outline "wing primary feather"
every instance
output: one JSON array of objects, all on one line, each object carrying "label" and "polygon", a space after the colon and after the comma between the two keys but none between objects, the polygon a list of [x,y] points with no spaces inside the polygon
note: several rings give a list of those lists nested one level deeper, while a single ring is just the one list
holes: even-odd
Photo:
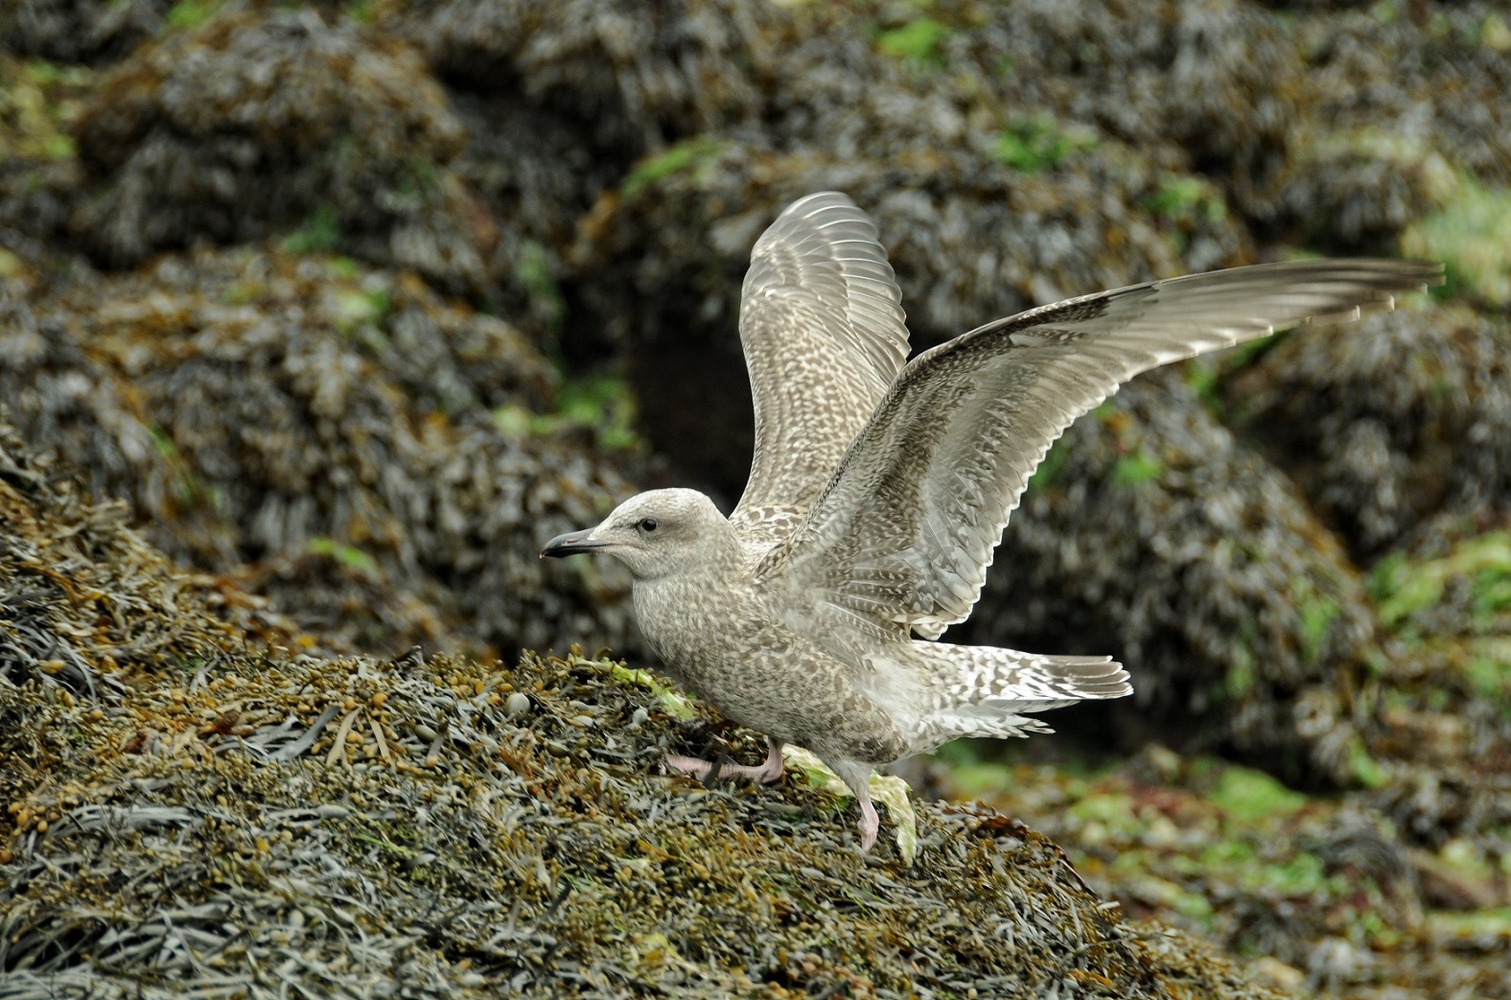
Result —
[{"label": "wing primary feather", "polygon": [[[798,607],[812,607],[814,589],[842,605],[853,568],[862,563],[886,574],[887,586],[870,591],[867,613],[879,624],[900,622],[929,638],[967,617],[978,596],[995,547],[1035,467],[1074,419],[1094,408],[1140,371],[1308,322],[1393,308],[1397,296],[1442,280],[1442,266],[1408,261],[1345,260],[1284,262],[1168,279],[1065,300],[985,324],[906,363],[850,445],[800,525],[762,560],[759,573]],[[940,530],[943,525],[959,525],[961,533]]]}]

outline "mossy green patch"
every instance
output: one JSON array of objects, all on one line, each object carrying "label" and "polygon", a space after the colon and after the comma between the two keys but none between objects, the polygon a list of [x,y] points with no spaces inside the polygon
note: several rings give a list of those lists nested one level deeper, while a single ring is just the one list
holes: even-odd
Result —
[{"label": "mossy green patch", "polygon": [[1292,581],[1292,592],[1296,602],[1299,619],[1302,660],[1307,663],[1314,663],[1323,648],[1329,630],[1341,613],[1340,605],[1334,597],[1321,591],[1311,578],[1299,577]]},{"label": "mossy green patch", "polygon": [[1145,450],[1141,449],[1133,453],[1119,458],[1115,463],[1112,470],[1112,481],[1119,486],[1135,486],[1157,480],[1164,470],[1160,462]]},{"label": "mossy green patch", "polygon": [[0,60],[0,160],[67,160],[76,154],[75,142],[70,130],[80,113],[82,97],[93,78],[92,71],[82,67],[63,67],[44,60],[29,61]]},{"label": "mossy green patch", "polygon": [[1220,395],[1220,380],[1218,370],[1210,361],[1196,359],[1184,366],[1184,380],[1201,402],[1204,408],[1215,417],[1220,419],[1226,414],[1226,406]]},{"label": "mossy green patch", "polygon": [[[1129,876],[1129,893],[1144,903],[1168,909],[1184,917],[1205,929],[1211,929],[1214,925],[1214,910],[1210,901],[1200,893],[1192,891],[1174,881],[1151,875],[1145,874],[1141,876]],[[1131,873],[1142,868],[1142,864],[1127,864],[1127,870]],[[1130,862],[1137,862],[1137,852],[1127,856]]]},{"label": "mossy green patch", "polygon": [[1233,816],[1244,821],[1251,822],[1270,817],[1291,815],[1302,808],[1308,801],[1305,795],[1287,788],[1273,777],[1263,772],[1238,766],[1232,766],[1225,769],[1210,795],[1211,800]]},{"label": "mossy green patch", "polygon": [[1070,449],[1062,437],[1053,443],[1044,457],[1031,475],[1026,491],[1041,490],[1052,488],[1061,476],[1070,458]]},{"label": "mossy green patch", "polygon": [[1389,779],[1389,775],[1381,765],[1369,752],[1361,740],[1356,740],[1350,744],[1348,755],[1348,764],[1349,772],[1358,784],[1364,788],[1375,789],[1383,787]]},{"label": "mossy green patch", "polygon": [[647,670],[630,668],[622,664],[614,664],[612,668],[612,676],[616,679],[646,688],[656,697],[665,711],[674,718],[686,720],[696,717],[696,711],[686,697],[673,688],[662,684]]},{"label": "mossy green patch", "polygon": [[1245,887],[1257,891],[1272,893],[1287,897],[1310,897],[1316,895],[1341,896],[1348,890],[1348,881],[1344,876],[1328,874],[1320,857],[1312,853],[1298,853],[1282,861],[1246,868],[1241,881]]},{"label": "mossy green patch", "polygon": [[930,17],[920,17],[899,27],[878,32],[875,43],[878,52],[916,64],[937,66],[943,64],[942,46],[951,31],[946,25]]},{"label": "mossy green patch", "polygon": [[332,299],[337,328],[346,334],[364,326],[380,326],[388,317],[392,310],[392,295],[386,288],[365,289],[353,286],[334,289]]},{"label": "mossy green patch", "polygon": [[1511,717],[1511,661],[1501,657],[1473,656],[1464,666],[1465,676],[1476,696],[1496,706],[1502,714]]},{"label": "mossy green patch", "polygon": [[1429,914],[1428,919],[1431,929],[1439,938],[1464,940],[1473,939],[1499,939],[1501,948],[1511,944],[1511,907],[1466,912],[1451,912],[1437,911]]},{"label": "mossy green patch", "polygon": [[292,253],[321,253],[333,251],[339,246],[342,237],[339,215],[335,206],[325,202],[314,211],[301,228],[285,237],[282,243],[284,249]]},{"label": "mossy green patch", "polygon": [[1171,175],[1164,178],[1154,193],[1143,200],[1143,205],[1148,211],[1169,221],[1180,221],[1200,217],[1213,222],[1221,222],[1227,216],[1227,207],[1220,189],[1210,181],[1200,177]]},{"label": "mossy green patch", "polygon": [[1082,126],[1062,126],[1050,117],[1038,117],[1013,124],[999,135],[992,152],[1000,162],[1013,169],[1025,173],[1039,173],[1059,165],[1076,152],[1095,148],[1097,144],[1095,133]]},{"label": "mossy green patch", "polygon": [[1395,625],[1439,603],[1450,580],[1459,579],[1467,582],[1472,596],[1471,606],[1476,626],[1487,627],[1496,615],[1511,609],[1511,532],[1494,531],[1465,540],[1443,557],[1415,562],[1400,554],[1393,554],[1381,560],[1371,573],[1368,582],[1369,591],[1377,603],[1381,620],[1387,625]]},{"label": "mossy green patch", "polygon": [[718,139],[707,135],[693,137],[674,144],[659,152],[645,157],[634,166],[625,178],[620,187],[621,197],[628,199],[633,198],[650,186],[677,173],[706,165],[718,156],[722,147]]},{"label": "mossy green patch", "polygon": [[1457,190],[1441,209],[1410,226],[1401,236],[1402,251],[1410,256],[1444,261],[1448,281],[1432,292],[1437,297],[1447,297],[1460,290],[1466,291],[1493,306],[1503,307],[1511,303],[1511,188],[1487,187],[1470,175],[1459,177]]},{"label": "mossy green patch", "polygon": [[633,391],[623,379],[607,376],[590,376],[568,380],[561,386],[554,411],[543,414],[534,412],[518,404],[508,404],[495,408],[491,414],[494,424],[509,437],[518,438],[536,435],[546,436],[575,428],[589,429],[598,446],[606,449],[625,451],[640,447],[641,441],[634,424],[636,410]]},{"label": "mossy green patch", "polygon": [[179,0],[168,12],[164,18],[164,27],[170,31],[185,31],[196,27],[208,20],[216,12],[220,5],[218,0]]},{"label": "mossy green patch", "polygon": [[332,559],[344,567],[371,572],[378,572],[379,566],[374,557],[356,546],[323,536],[317,536],[309,540],[307,547],[310,553]]},{"label": "mossy green patch", "polygon": [[556,405],[563,420],[593,427],[599,444],[606,448],[624,450],[637,447],[641,441],[633,426],[636,410],[633,391],[624,379],[603,376],[567,380],[561,388]]},{"label": "mossy green patch", "polygon": [[531,300],[532,309],[542,315],[549,329],[553,334],[558,331],[565,312],[565,302],[549,257],[543,245],[532,239],[521,240],[518,260],[516,264],[516,274]]},{"label": "mossy green patch", "polygon": [[1010,787],[1012,779],[1012,768],[1006,764],[984,761],[972,763],[954,765],[951,769],[950,782],[962,797],[975,798]]},{"label": "mossy green patch", "polygon": [[1235,655],[1233,662],[1224,676],[1224,694],[1231,700],[1238,701],[1254,688],[1257,678],[1256,663],[1251,651],[1239,646],[1235,651],[1248,654],[1242,657]]}]

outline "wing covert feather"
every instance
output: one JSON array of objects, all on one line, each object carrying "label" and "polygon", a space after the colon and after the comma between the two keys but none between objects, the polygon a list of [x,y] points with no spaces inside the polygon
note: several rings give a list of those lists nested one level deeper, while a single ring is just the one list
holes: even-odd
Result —
[{"label": "wing covert feather", "polygon": [[908,354],[908,340],[900,292],[873,223],[846,195],[823,191],[792,203],[756,242],[742,292],[740,331],[751,383],[755,412],[755,446],[749,481],[730,521],[749,538],[788,530],[823,488],[850,443],[882,400]]}]

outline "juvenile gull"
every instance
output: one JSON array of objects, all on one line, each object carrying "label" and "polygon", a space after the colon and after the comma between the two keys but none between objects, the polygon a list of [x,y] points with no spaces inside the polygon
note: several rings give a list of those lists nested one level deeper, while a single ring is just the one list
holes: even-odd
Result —
[{"label": "juvenile gull", "polygon": [[[784,742],[808,747],[843,779],[859,800],[862,850],[871,849],[880,824],[867,787],[873,768],[965,736],[1009,737],[1052,731],[1032,713],[1131,693],[1127,672],[1109,657],[1053,656],[930,641],[968,616],[980,593],[993,551],[1035,468],[1065,429],[1138,372],[1317,319],[1353,319],[1366,309],[1392,309],[1395,295],[1441,280],[1438,265],[1388,260],[1328,260],[1260,265],[1170,279],[1074,298],[989,323],[905,362],[909,345],[899,289],[872,221],[843,194],[825,191],[794,202],[757,241],[744,285],[739,325],[755,403],[755,450],[747,488],[728,519],[699,491],[665,488],[632,496],[597,526],[551,539],[542,556],[604,551],[622,560],[633,574],[633,600],[641,630],[673,676],[741,724],[768,734],[771,750],[764,765],[720,770],[764,783],[780,777]],[[703,778],[713,767],[708,761],[672,755],[668,765]]]}]

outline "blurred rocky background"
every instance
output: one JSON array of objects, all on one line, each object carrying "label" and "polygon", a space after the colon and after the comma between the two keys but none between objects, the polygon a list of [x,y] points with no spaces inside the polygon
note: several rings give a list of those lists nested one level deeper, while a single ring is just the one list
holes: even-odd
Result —
[{"label": "blurred rocky background", "polygon": [[1101,892],[1253,956],[1278,990],[1336,997],[1511,997],[1511,386],[1511,17],[1498,2],[1266,0],[787,0],[309,0],[10,0],[0,10],[0,399],[20,441],[71,474],[186,571],[252,603],[288,644],[316,655],[443,650],[514,659],[522,649],[608,648],[646,666],[616,567],[540,562],[539,545],[646,485],[694,484],[732,507],[750,459],[751,411],[735,326],[739,285],[753,240],[789,200],[824,187],[845,190],[878,221],[920,350],[995,317],[1058,298],[1174,274],[1305,255],[1417,256],[1447,262],[1448,286],[1360,324],[1310,329],[1143,377],[1075,426],[1050,454],[1008,530],[980,606],[950,638],[1054,652],[1114,653],[1133,673],[1137,695],[1123,703],[1055,713],[1060,736],[1017,747],[957,745],[911,772],[921,791],[983,797],[1059,839]]}]

